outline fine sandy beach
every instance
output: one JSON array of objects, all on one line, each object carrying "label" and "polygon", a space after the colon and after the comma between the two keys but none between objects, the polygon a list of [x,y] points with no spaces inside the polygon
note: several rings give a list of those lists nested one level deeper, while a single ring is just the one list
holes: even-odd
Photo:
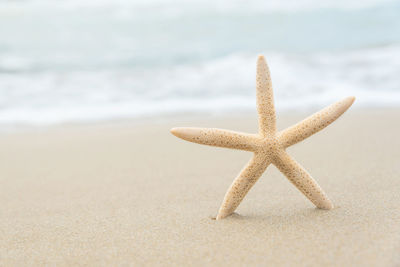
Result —
[{"label": "fine sandy beach", "polygon": [[[343,117],[320,132],[288,150],[311,174],[329,196],[335,206],[331,211],[317,210],[275,167],[270,166],[246,197],[233,216],[221,221],[213,219],[230,184],[252,155],[247,152],[204,146],[183,141],[170,134],[169,129],[175,126],[215,127],[250,132],[257,132],[256,113],[228,118],[203,116],[153,122],[149,121],[67,126],[0,134],[0,266],[45,265],[98,265],[228,266],[263,265],[308,266],[399,266],[400,260],[400,110],[350,109]],[[289,126],[313,112],[302,114],[278,114],[279,130]]]}]

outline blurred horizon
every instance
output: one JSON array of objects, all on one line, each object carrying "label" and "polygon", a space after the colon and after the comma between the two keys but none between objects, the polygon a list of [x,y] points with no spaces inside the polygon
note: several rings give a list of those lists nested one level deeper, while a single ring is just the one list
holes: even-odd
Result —
[{"label": "blurred horizon", "polygon": [[400,1],[322,1],[313,0],[291,1],[244,1],[122,0],[76,0],[68,1],[42,0],[4,1],[0,2],[0,102],[0,125],[26,124],[33,125],[132,118],[150,115],[158,116],[187,112],[223,112],[255,110],[255,62],[258,54],[264,54],[271,70],[277,108],[282,110],[321,107],[350,95],[357,96],[357,107],[398,107],[400,103]]}]

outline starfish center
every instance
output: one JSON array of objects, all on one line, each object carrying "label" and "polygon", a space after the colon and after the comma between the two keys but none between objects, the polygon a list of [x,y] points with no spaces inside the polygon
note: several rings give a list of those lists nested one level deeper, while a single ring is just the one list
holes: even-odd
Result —
[{"label": "starfish center", "polygon": [[258,147],[260,152],[264,153],[265,154],[274,154],[278,152],[278,151],[282,149],[282,147],[279,141],[276,137],[265,137],[261,139]]}]

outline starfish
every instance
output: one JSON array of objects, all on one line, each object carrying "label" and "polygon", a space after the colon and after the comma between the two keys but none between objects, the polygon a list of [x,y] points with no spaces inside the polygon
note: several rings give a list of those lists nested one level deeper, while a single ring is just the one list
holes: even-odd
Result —
[{"label": "starfish", "polygon": [[253,152],[253,156],[234,181],[226,193],[216,219],[222,219],[232,214],[252,187],[270,164],[274,164],[289,180],[293,184],[318,208],[328,210],[333,208],[333,204],[321,188],[306,170],[286,152],[286,148],[300,142],[321,130],[337,119],[351,106],[355,99],[353,95],[331,105],[312,115],[300,122],[282,131],[277,132],[275,110],[270,72],[264,57],[260,54],[257,61],[256,88],[259,129],[258,134],[250,134],[212,128],[179,127],[170,129],[172,134],[187,141],[207,145],[248,151]]}]

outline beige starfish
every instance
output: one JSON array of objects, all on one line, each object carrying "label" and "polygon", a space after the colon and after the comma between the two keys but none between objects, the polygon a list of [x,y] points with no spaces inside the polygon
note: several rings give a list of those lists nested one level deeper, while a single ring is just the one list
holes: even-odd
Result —
[{"label": "beige starfish", "polygon": [[259,56],[257,63],[257,107],[259,119],[259,134],[250,134],[211,128],[201,128],[181,127],[171,129],[171,133],[178,137],[188,141],[206,145],[251,151],[254,155],[231,185],[225,196],[216,218],[218,220],[226,217],[233,213],[250,189],[264,172],[269,164],[274,164],[313,204],[322,209],[332,209],[333,205],[321,188],[305,169],[290,156],[284,149],[303,140],[326,127],[344,113],[354,102],[355,97],[348,97],[331,105],[283,131],[277,132],[275,111],[273,99],[273,93],[269,70],[265,60],[263,56]]}]

